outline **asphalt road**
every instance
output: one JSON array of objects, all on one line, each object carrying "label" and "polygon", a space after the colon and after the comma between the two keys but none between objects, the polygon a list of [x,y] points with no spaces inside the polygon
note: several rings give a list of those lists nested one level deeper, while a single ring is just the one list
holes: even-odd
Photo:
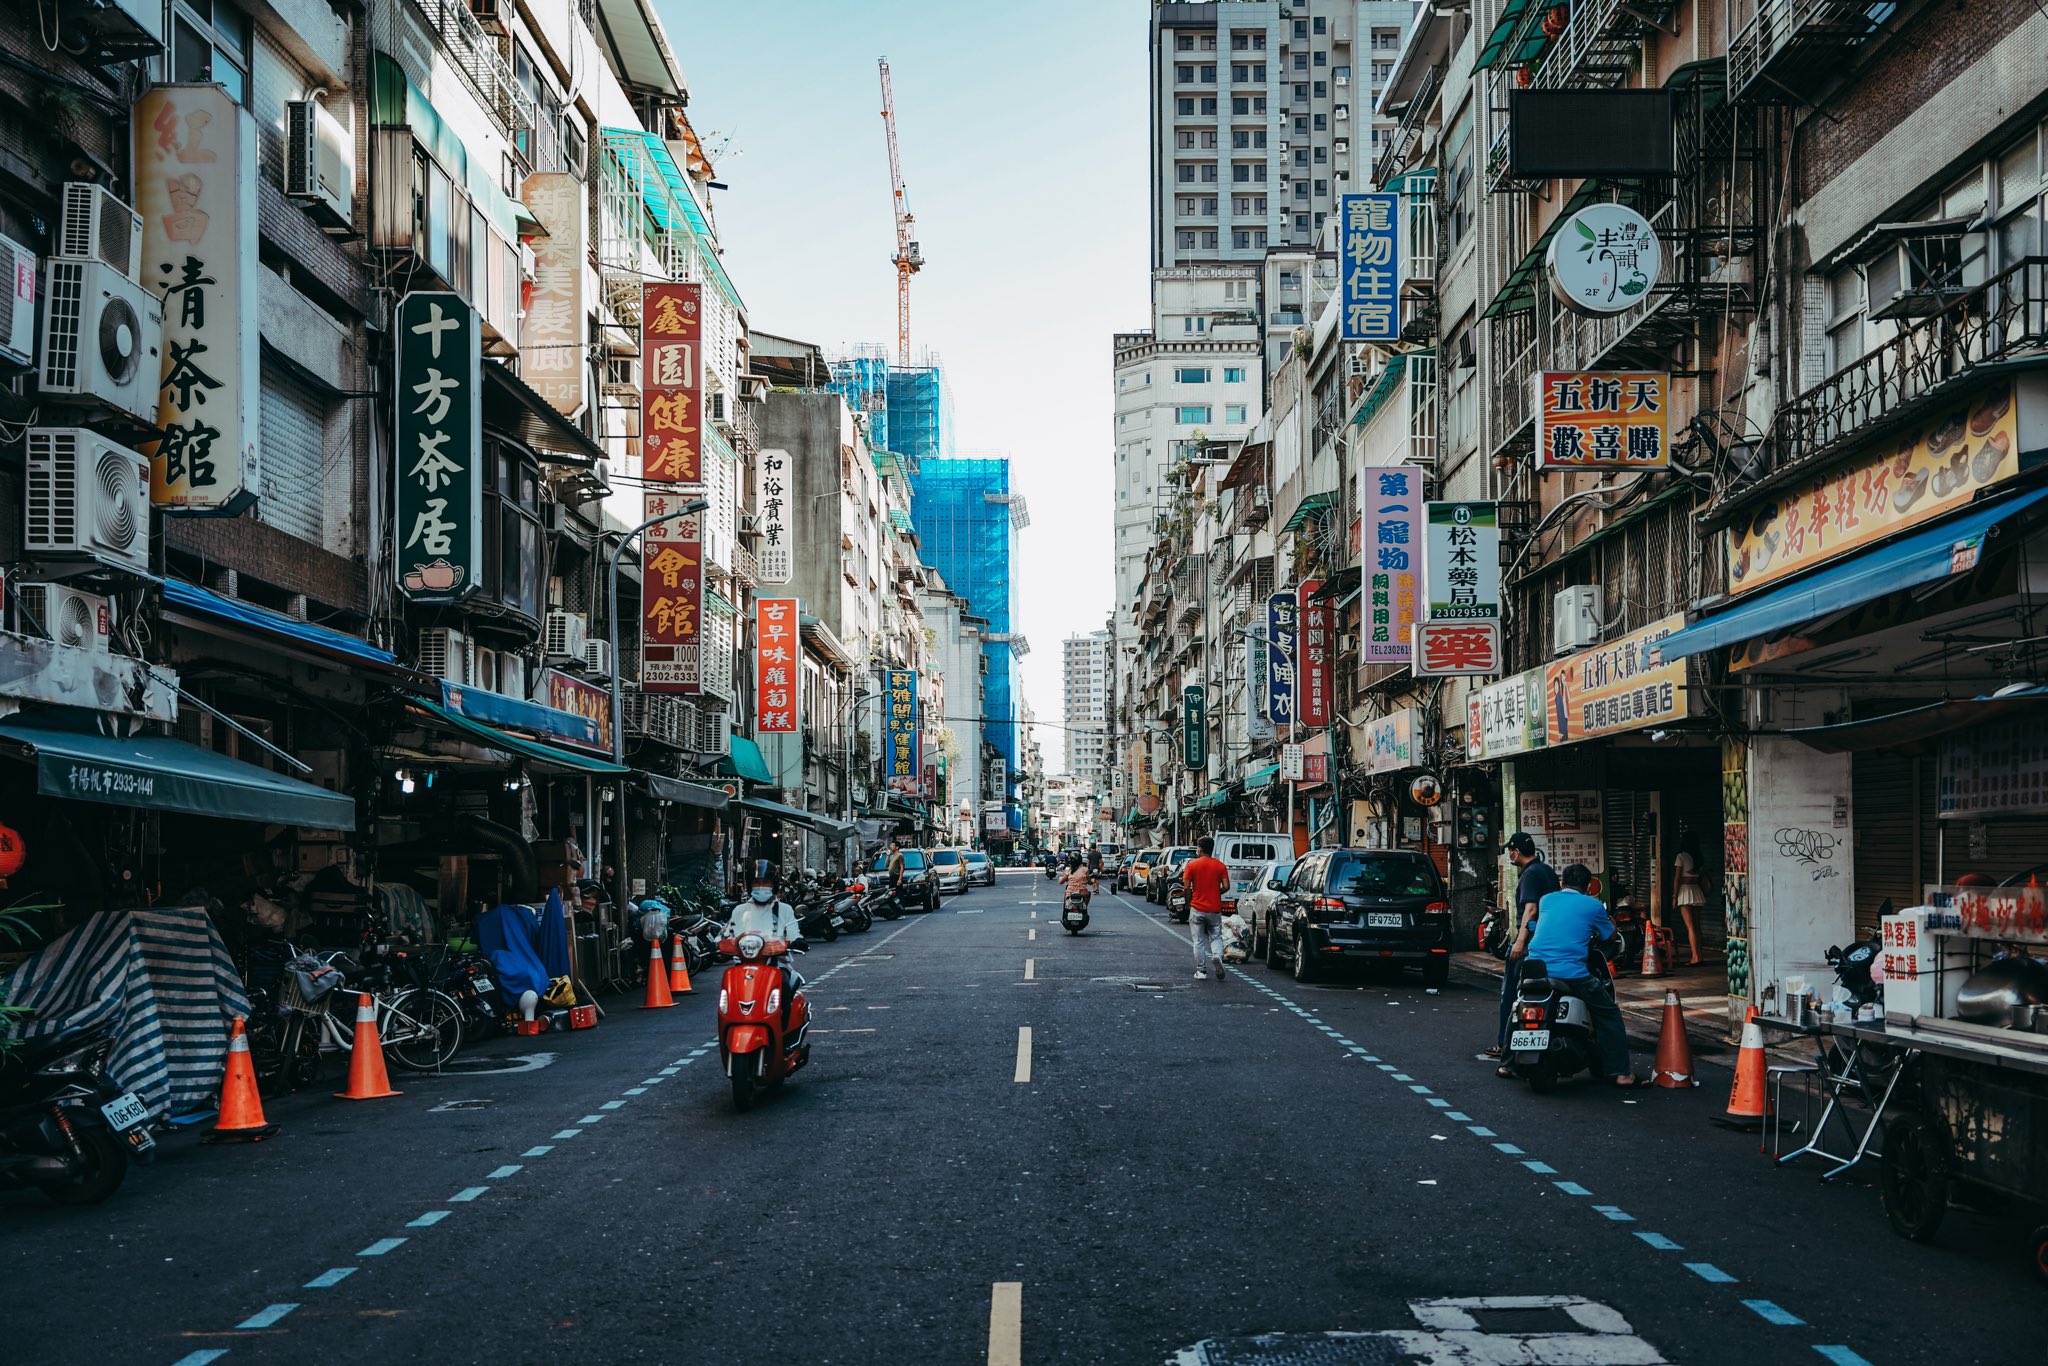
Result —
[{"label": "asphalt road", "polygon": [[1255,964],[1218,983],[1193,981],[1189,947],[1152,907],[1105,895],[1083,937],[1060,933],[1051,883],[1016,871],[924,915],[820,947],[804,961],[818,1022],[812,1066],[745,1116],[734,1113],[713,1045],[714,980],[669,1012],[616,1007],[597,1031],[493,1043],[441,1078],[393,1074],[402,1098],[355,1104],[306,1094],[269,1106],[283,1133],[261,1146],[205,1147],[182,1135],[101,1208],[61,1211],[28,1194],[0,1195],[1,1361],[143,1366],[409,1362],[974,1363],[1737,1362],[2040,1363],[2045,1299],[2020,1259],[2018,1223],[1958,1212],[1931,1247],[1893,1236],[1869,1180],[1819,1186],[1816,1169],[1775,1170],[1750,1138],[1709,1127],[1727,1096],[1727,1073],[1709,1066],[1699,1091],[1619,1095],[1581,1085],[1539,1098],[1474,1059],[1494,1028],[1491,990],[1461,981],[1433,997],[1414,979],[1302,987]]}]

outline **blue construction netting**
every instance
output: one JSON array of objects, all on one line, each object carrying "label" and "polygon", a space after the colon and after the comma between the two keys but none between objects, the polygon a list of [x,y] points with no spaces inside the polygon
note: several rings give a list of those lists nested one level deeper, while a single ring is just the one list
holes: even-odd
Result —
[{"label": "blue construction netting", "polygon": [[[1007,638],[1014,629],[1016,532],[1011,513],[1010,461],[999,456],[923,460],[912,472],[912,514],[925,562],[937,570],[951,590],[965,599],[972,614],[987,620],[989,633]],[[1011,775],[1017,774],[1020,744],[1017,721],[1017,665],[1013,648],[1006,638],[983,646],[986,668],[981,712],[984,737],[998,748]]]}]

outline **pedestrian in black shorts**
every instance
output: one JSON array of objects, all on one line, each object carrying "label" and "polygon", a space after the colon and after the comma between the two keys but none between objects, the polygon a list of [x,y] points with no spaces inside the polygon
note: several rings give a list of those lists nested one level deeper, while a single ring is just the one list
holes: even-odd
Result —
[{"label": "pedestrian in black shorts", "polygon": [[1558,877],[1550,865],[1539,856],[1533,839],[1527,832],[1517,832],[1507,840],[1508,859],[1519,871],[1514,897],[1514,914],[1511,920],[1510,946],[1505,964],[1499,1007],[1496,1044],[1482,1055],[1489,1060],[1504,1059],[1513,1004],[1519,987],[1521,967],[1534,926],[1541,897],[1561,889]]}]

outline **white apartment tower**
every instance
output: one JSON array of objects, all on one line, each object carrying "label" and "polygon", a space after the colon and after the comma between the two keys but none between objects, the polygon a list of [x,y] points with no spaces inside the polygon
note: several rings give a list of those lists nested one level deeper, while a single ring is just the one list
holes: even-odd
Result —
[{"label": "white apartment tower", "polygon": [[1093,794],[1106,787],[1105,750],[1108,713],[1110,653],[1110,635],[1105,629],[1088,634],[1068,636],[1064,643],[1065,769],[1080,794]]}]

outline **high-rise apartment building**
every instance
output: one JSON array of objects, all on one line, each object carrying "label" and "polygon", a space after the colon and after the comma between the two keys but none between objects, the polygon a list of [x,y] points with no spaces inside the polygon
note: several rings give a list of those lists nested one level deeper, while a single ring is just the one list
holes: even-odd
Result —
[{"label": "high-rise apartment building", "polygon": [[1094,793],[1106,780],[1104,765],[1109,692],[1110,638],[1106,629],[1068,637],[1064,643],[1065,768],[1081,793]]}]

